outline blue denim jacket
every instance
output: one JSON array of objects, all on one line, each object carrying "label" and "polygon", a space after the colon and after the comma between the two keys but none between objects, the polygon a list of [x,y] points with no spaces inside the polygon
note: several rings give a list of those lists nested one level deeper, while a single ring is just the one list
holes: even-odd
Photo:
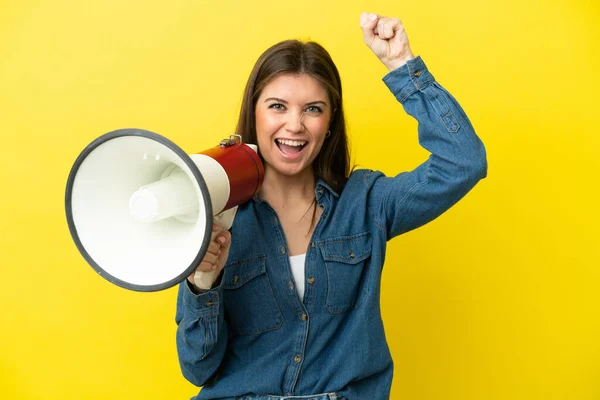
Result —
[{"label": "blue denim jacket", "polygon": [[389,399],[394,365],[387,345],[380,311],[380,286],[387,241],[434,219],[458,201],[486,174],[487,166],[484,147],[462,109],[453,97],[436,82],[421,58],[417,57],[385,76],[383,80],[407,112],[417,119],[420,144],[431,153],[430,157],[413,171],[389,177],[378,171],[360,170],[354,171],[339,195],[320,179],[316,187],[316,200],[323,210],[306,252],[304,300],[300,300],[295,289],[283,230],[275,212],[266,201],[256,198],[240,206],[232,228],[232,243],[229,257],[219,286],[198,296],[191,292],[186,281],[180,285],[177,303],[176,321],[178,325],[176,340],[181,368],[185,377],[195,385],[204,386],[197,399],[235,398],[249,393],[294,396],[335,393],[350,400]]}]

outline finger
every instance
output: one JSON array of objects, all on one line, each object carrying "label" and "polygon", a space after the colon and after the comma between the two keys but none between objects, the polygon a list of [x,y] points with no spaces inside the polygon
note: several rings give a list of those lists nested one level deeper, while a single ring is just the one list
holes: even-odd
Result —
[{"label": "finger", "polygon": [[384,27],[385,35],[387,39],[389,39],[393,38],[395,33],[395,29],[394,29],[397,23],[397,21],[393,19],[389,19],[385,22]]},{"label": "finger", "polygon": [[363,12],[360,17],[360,25],[363,31],[364,39],[367,44],[373,42],[376,32],[373,31],[377,25],[378,18],[377,14]]},{"label": "finger", "polygon": [[217,267],[217,271],[219,271],[223,268],[227,261],[231,244],[231,233],[227,232],[226,231],[223,238],[226,242],[223,246],[222,244],[221,250],[218,256]]},{"label": "finger", "polygon": [[395,47],[399,49],[403,48],[407,48],[410,54],[410,49],[408,45],[408,39],[406,33],[405,28],[403,24],[399,19],[394,26],[394,30],[393,37],[390,42],[394,44]]},{"label": "finger", "polygon": [[404,29],[404,26],[401,20],[397,18],[394,18],[394,23],[393,28],[395,33],[396,32],[400,30]]},{"label": "finger", "polygon": [[219,276],[224,267],[224,263],[217,264],[217,266],[214,273],[215,279]]},{"label": "finger", "polygon": [[384,18],[381,18],[377,20],[376,33],[381,39],[384,39],[384,28],[383,26],[384,22]]},{"label": "finger", "polygon": [[229,252],[229,248],[225,248],[219,255],[216,264],[215,273],[216,277],[224,267],[227,261]]},{"label": "finger", "polygon": [[384,17],[382,17],[378,19],[377,28],[376,28],[378,36],[382,39],[386,40],[392,37],[394,35],[390,35],[390,31],[391,32],[393,33],[393,29],[390,29],[390,18]]},{"label": "finger", "polygon": [[203,262],[207,262],[211,264],[216,264],[218,257],[220,253],[209,253],[207,252],[202,260]]},{"label": "finger", "polygon": [[231,239],[231,233],[228,231],[222,231],[216,238],[216,242],[222,247],[226,246],[230,243]]},{"label": "finger", "polygon": [[213,263],[203,260],[198,266],[196,269],[197,271],[206,272],[210,272],[215,270],[216,269],[216,265]]},{"label": "finger", "polygon": [[215,254],[219,252],[220,248],[220,244],[216,241],[211,241],[213,242],[210,242],[207,252],[209,252]]}]

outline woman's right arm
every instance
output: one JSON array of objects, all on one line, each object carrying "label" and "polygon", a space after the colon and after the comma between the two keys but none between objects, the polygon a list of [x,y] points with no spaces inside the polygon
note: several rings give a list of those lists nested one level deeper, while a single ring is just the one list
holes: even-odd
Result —
[{"label": "woman's right arm", "polygon": [[[177,326],[176,341],[180,367],[185,378],[196,386],[204,386],[214,375],[222,361],[226,349],[228,336],[228,328],[224,319],[223,288],[221,284],[214,283],[213,288],[207,291],[200,290],[193,285],[193,274],[180,284],[177,301],[176,320]],[[218,281],[219,275],[227,260],[231,239],[230,232],[224,231],[216,236],[203,260],[197,268],[201,271],[214,271],[215,280]]]},{"label": "woman's right arm", "polygon": [[227,346],[228,328],[224,320],[223,291],[222,285],[198,295],[192,292],[191,285],[187,280],[180,284],[177,301],[176,322],[178,326],[176,336],[177,350],[181,369],[185,378],[196,386],[203,386],[213,377],[223,358]]}]

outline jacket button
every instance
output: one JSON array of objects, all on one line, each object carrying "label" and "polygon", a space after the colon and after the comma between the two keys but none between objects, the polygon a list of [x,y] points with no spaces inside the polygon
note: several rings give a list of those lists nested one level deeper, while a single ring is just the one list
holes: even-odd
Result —
[{"label": "jacket button", "polygon": [[239,277],[238,275],[234,275],[233,279],[234,283],[237,283],[239,281]]},{"label": "jacket button", "polygon": [[416,71],[414,75],[416,76],[414,77],[419,77],[422,73],[422,71]]},{"label": "jacket button", "polygon": [[294,360],[297,364],[298,363],[302,360],[301,359],[300,355],[296,355],[294,358]]},{"label": "jacket button", "polygon": [[282,246],[281,249],[281,253],[284,254],[286,253],[286,251],[285,247]]},{"label": "jacket button", "polygon": [[355,256],[355,254],[351,251],[350,250],[349,256],[352,258],[356,257]]},{"label": "jacket button", "polygon": [[317,191],[318,194],[323,194],[323,189],[321,188],[320,187]]},{"label": "jacket button", "polygon": [[315,243],[313,242],[311,242],[311,248],[315,248]]},{"label": "jacket button", "polygon": [[309,284],[313,284],[315,281],[314,277],[309,277],[307,280]]},{"label": "jacket button", "polygon": [[303,313],[301,316],[301,319],[304,321],[306,321],[308,318],[307,314]]},{"label": "jacket button", "polygon": [[290,290],[294,290],[294,283],[291,281],[289,281],[288,284]]}]

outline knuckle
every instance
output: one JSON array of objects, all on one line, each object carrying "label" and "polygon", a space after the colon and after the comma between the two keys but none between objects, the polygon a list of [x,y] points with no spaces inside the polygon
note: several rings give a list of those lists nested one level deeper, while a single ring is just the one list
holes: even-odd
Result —
[{"label": "knuckle", "polygon": [[204,261],[202,262],[201,262],[197,269],[198,271],[205,272],[210,271],[212,265]]}]

